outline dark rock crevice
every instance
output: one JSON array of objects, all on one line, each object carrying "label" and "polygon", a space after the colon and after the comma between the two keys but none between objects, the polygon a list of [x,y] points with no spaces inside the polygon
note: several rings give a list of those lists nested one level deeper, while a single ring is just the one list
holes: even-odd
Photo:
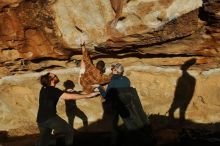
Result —
[{"label": "dark rock crevice", "polygon": [[41,72],[45,70],[50,69],[51,70],[55,68],[55,69],[59,69],[64,68],[64,67],[56,65],[52,65],[50,66],[45,67],[38,69],[34,70],[34,72]]}]

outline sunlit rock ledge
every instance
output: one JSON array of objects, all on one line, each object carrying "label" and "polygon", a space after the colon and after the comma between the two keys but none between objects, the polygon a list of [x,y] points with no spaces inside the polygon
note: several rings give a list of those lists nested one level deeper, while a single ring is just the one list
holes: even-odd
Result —
[{"label": "sunlit rock ledge", "polygon": [[123,0],[110,0],[96,0],[84,1],[78,0],[74,1],[64,0],[58,0],[52,4],[55,15],[55,20],[57,25],[59,29],[59,34],[69,46],[73,48],[80,43],[79,37],[83,37],[87,39],[88,43],[95,45],[105,42],[109,39],[117,37],[123,39],[123,37],[136,34],[143,35],[147,33],[159,30],[162,26],[168,22],[192,11],[197,9],[202,6],[202,0],[135,0],[129,1]]}]

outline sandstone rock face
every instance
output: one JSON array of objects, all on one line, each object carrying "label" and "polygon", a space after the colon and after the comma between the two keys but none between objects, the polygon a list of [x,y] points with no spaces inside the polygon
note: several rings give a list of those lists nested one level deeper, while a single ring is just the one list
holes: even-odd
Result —
[{"label": "sandstone rock face", "polygon": [[[188,0],[184,1],[176,0],[170,0],[166,1],[156,0],[151,1],[147,0],[141,0],[129,1],[121,0],[117,1],[113,0],[111,2],[108,0],[101,1],[97,0],[92,0],[86,3],[82,1],[74,1],[74,2],[66,0],[59,0],[53,4],[56,17],[56,22],[66,43],[72,47],[79,44],[79,37],[83,35],[87,38],[89,43],[93,43],[101,47],[115,47],[119,48],[134,45],[143,45],[150,44],[167,40],[178,37],[182,37],[190,34],[197,29],[197,23],[198,19],[196,13],[188,16],[181,21],[172,22],[172,27],[177,27],[178,31],[173,30],[169,33],[169,26],[164,28],[164,25],[170,21],[199,8],[202,4],[202,0]],[[183,26],[187,24],[188,25],[187,29],[181,28],[181,24]],[[152,35],[150,34],[155,31],[159,31],[157,35]]]},{"label": "sandstone rock face", "polygon": [[114,20],[114,13],[109,0],[99,1],[101,0],[92,0],[88,2],[81,1],[79,0],[75,1],[61,0],[57,0],[53,5],[53,9],[55,13],[56,22],[59,28],[60,32],[63,37],[64,41],[70,46],[74,48],[78,47],[80,43],[80,39],[79,41],[81,35],[85,35],[89,41],[90,42],[99,43],[104,41],[107,39],[106,32],[106,27],[109,21],[110,22],[113,18]]},{"label": "sandstone rock face", "polygon": [[[77,58],[76,56],[80,51],[80,38],[85,38],[88,46],[93,54],[101,56],[105,54],[108,57],[121,55],[132,54],[135,56],[141,55],[146,58],[148,54],[187,55],[218,56],[218,33],[213,32],[214,36],[205,32],[204,24],[198,19],[198,10],[202,5],[202,0],[189,0],[185,1],[177,0],[143,0],[135,0],[131,1],[123,0],[92,0],[88,2],[82,1],[56,0],[58,1],[48,0],[30,0],[26,1],[16,0],[14,1],[1,1],[1,8],[0,16],[1,20],[0,31],[0,60],[2,71],[1,76],[17,73],[19,71],[35,71],[41,68],[50,68],[50,66],[61,66],[56,64],[48,66],[42,66],[31,60],[59,59]],[[184,40],[180,38],[192,35]],[[169,46],[166,42],[170,42]],[[25,67],[22,65],[30,65]]]},{"label": "sandstone rock face", "polygon": [[[0,14],[1,21],[0,32],[0,36],[1,62],[10,61],[14,61],[17,59],[29,59],[38,58],[39,56],[44,57],[58,57],[65,58],[65,55],[63,56],[61,44],[56,38],[54,33],[53,35],[53,25],[51,20],[53,19],[49,11],[46,11],[46,6],[43,7],[41,3],[32,1],[25,1],[27,2],[20,3],[17,7],[13,8],[3,8]],[[10,51],[17,52],[17,56],[10,56],[8,55]],[[57,50],[58,47],[61,50]]]},{"label": "sandstone rock face", "polygon": [[[68,49],[79,50],[80,37],[83,37],[87,39],[88,46],[91,47],[101,48],[102,51],[114,49],[122,49],[125,47],[131,48],[133,46],[148,45],[161,42],[168,40],[186,36],[191,34],[198,29],[198,14],[196,10],[203,4],[201,0],[190,0],[184,1],[176,0],[160,1],[162,0],[147,1],[149,0],[143,1],[138,0],[132,1],[115,1],[106,0],[102,1],[98,0],[92,0],[88,2],[80,1],[74,1],[74,2],[66,0],[50,1],[35,0],[31,1],[20,1],[2,1],[1,6],[2,4],[0,18],[2,19],[1,24],[1,30],[0,34],[1,40],[0,45],[2,62],[9,61],[13,61],[21,58],[27,60],[31,60],[36,58],[51,57],[67,58],[74,54]],[[7,55],[10,51],[17,52],[17,55],[13,56]],[[182,27],[186,25],[187,23],[188,27]],[[181,7],[184,3],[185,7]],[[100,54],[97,50],[96,53]]]}]

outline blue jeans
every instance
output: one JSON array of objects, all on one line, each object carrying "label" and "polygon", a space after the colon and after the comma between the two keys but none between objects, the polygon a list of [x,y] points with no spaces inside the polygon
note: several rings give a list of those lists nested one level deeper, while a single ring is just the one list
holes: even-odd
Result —
[{"label": "blue jeans", "polygon": [[71,146],[73,143],[73,128],[64,120],[58,116],[56,116],[42,123],[38,123],[38,125],[40,133],[38,144],[37,146],[48,146],[49,142],[50,142],[51,134],[52,129],[53,129],[57,132],[63,133],[65,136],[65,141],[66,145],[70,145]]}]

